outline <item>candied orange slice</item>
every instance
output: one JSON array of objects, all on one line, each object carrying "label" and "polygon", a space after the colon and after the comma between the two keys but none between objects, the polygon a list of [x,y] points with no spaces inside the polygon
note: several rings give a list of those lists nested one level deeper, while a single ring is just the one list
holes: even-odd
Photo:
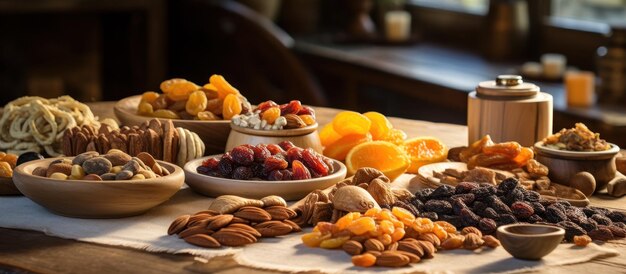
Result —
[{"label": "candied orange slice", "polygon": [[323,153],[326,156],[340,161],[344,161],[350,150],[354,147],[358,145],[372,140],[371,134],[367,133],[362,135],[360,134],[352,134],[341,137],[337,140],[324,148]]},{"label": "candied orange slice", "polygon": [[411,159],[411,163],[407,171],[410,173],[416,173],[421,166],[432,163],[439,162],[446,160],[448,150],[445,144],[436,138],[432,137],[419,137],[411,139],[405,141],[403,145],[404,149]]},{"label": "candied orange slice", "polygon": [[399,129],[396,129],[392,128],[387,132],[389,133],[380,140],[387,141],[393,143],[397,145],[402,145],[407,137],[407,134],[403,131]]},{"label": "candied orange slice", "polygon": [[350,134],[359,134],[363,135],[368,133],[371,125],[371,121],[365,116],[357,112],[351,111],[343,111],[336,115],[332,122],[334,131],[343,136]]},{"label": "candied orange slice", "polygon": [[223,76],[215,74],[211,76],[209,80],[211,85],[215,87],[217,90],[218,94],[218,98],[223,99],[228,95],[231,94],[238,95],[239,91],[227,82]]},{"label": "candied orange slice", "polygon": [[405,172],[411,162],[403,150],[398,146],[392,143],[384,141],[373,141],[360,144],[351,149],[346,157],[346,164],[349,173],[353,174],[360,168],[367,167],[376,168],[382,172],[391,180],[393,180]]},{"label": "candied orange slice", "polygon": [[362,115],[366,116],[371,122],[371,126],[369,131],[372,135],[373,140],[381,140],[388,135],[393,126],[387,118],[383,114],[376,112],[370,111],[372,112],[367,112]]}]

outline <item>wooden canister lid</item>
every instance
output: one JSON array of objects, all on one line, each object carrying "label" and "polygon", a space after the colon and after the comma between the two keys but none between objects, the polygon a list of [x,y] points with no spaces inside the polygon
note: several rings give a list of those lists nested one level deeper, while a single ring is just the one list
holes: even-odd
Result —
[{"label": "wooden canister lid", "polygon": [[523,82],[522,77],[517,75],[500,75],[494,80],[480,82],[476,89],[478,97],[494,97],[504,99],[517,99],[521,97],[532,97],[537,95],[540,91],[539,87],[531,83]]}]

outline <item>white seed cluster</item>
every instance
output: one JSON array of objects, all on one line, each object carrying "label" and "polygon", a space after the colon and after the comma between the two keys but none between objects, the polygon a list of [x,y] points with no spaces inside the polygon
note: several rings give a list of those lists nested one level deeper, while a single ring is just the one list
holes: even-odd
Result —
[{"label": "white seed cluster", "polygon": [[276,119],[273,124],[271,124],[261,118],[261,115],[259,110],[247,114],[235,115],[230,121],[235,125],[241,127],[250,128],[258,130],[278,130],[282,129],[288,123],[285,117],[281,116]]}]

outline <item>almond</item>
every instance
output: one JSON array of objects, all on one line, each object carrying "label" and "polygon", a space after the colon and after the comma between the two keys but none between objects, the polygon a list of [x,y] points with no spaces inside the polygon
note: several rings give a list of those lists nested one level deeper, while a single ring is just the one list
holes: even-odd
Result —
[{"label": "almond", "polygon": [[242,218],[248,220],[252,222],[260,223],[262,222],[269,221],[272,219],[271,215],[261,208],[249,206],[243,206],[245,207],[241,207],[238,211],[233,214],[234,216]]},{"label": "almond", "polygon": [[178,236],[181,238],[186,238],[193,235],[200,234],[213,234],[213,231],[209,230],[204,226],[191,226],[178,233]]},{"label": "almond", "polygon": [[386,249],[387,250],[393,251],[397,250],[398,244],[397,242],[393,242],[387,246]]},{"label": "almond", "polygon": [[468,226],[468,227],[463,228],[461,232],[462,235],[467,235],[465,234],[473,233],[481,237],[483,236],[481,231],[477,228],[472,226]]},{"label": "almond", "polygon": [[189,220],[191,216],[189,215],[182,215],[177,218],[173,221],[168,229],[168,235],[171,235],[176,234],[180,232],[186,227]]},{"label": "almond", "polygon": [[285,126],[286,129],[290,129],[306,127],[306,124],[298,115],[294,114],[287,114],[283,116],[287,122]]},{"label": "almond", "polygon": [[221,244],[214,238],[208,235],[204,234],[197,234],[184,238],[185,241],[191,244],[198,246],[212,248],[217,248],[221,246]]},{"label": "almond", "polygon": [[369,239],[364,242],[364,244],[365,250],[370,251],[379,251],[381,252],[386,249],[382,242],[376,239]]},{"label": "almond", "polygon": [[73,148],[73,152],[74,154],[78,154],[86,151],[86,148],[89,142],[89,140],[86,135],[82,132],[79,132],[75,134],[74,133],[72,142]]},{"label": "almond", "polygon": [[420,258],[424,256],[424,252],[423,248],[419,245],[417,241],[411,241],[403,240],[399,242],[398,241],[398,245],[397,250],[404,251],[415,254],[416,255],[420,257]]},{"label": "almond", "polygon": [[478,235],[474,233],[469,233],[465,235],[464,246],[464,248],[472,250],[479,248],[484,244],[484,241],[481,236]]},{"label": "almond", "polygon": [[371,237],[368,235],[358,235],[356,236],[352,236],[350,240],[353,240],[358,242],[363,243]]},{"label": "almond", "polygon": [[403,251],[395,251],[398,252],[398,253],[408,257],[410,261],[410,263],[417,263],[421,261],[421,258],[415,254],[409,252]]},{"label": "almond", "polygon": [[72,156],[76,155],[73,150],[73,143],[72,145],[73,136],[72,131],[68,130],[66,130],[63,135],[62,144],[62,151],[64,155],[68,156]]},{"label": "almond", "polygon": [[211,217],[213,217],[213,216],[206,214],[197,214],[190,217],[188,222],[188,226],[192,226],[201,221],[207,220]]},{"label": "almond", "polygon": [[241,246],[249,244],[256,242],[256,238],[250,236],[245,234],[232,231],[219,231],[211,235],[221,244],[227,246]]},{"label": "almond", "polygon": [[217,230],[223,227],[224,227],[230,223],[233,217],[233,215],[229,214],[225,214],[221,215],[218,215],[213,217],[218,217],[209,222],[208,226],[207,224],[207,228],[213,230]]},{"label": "almond", "polygon": [[45,167],[37,167],[33,170],[32,175],[37,176],[46,177],[47,173],[47,168]]},{"label": "almond", "polygon": [[286,207],[282,206],[272,206],[264,208],[265,211],[269,213],[272,218],[272,220],[284,220],[292,218],[296,216],[296,212]]},{"label": "almond", "polygon": [[207,214],[211,216],[214,216],[219,215],[221,214],[213,210],[203,210],[198,212],[197,212],[193,215],[203,214]]},{"label": "almond", "polygon": [[250,224],[250,221],[247,220],[239,217],[234,216],[232,220],[231,219],[231,224],[239,223],[242,224]]},{"label": "almond", "polygon": [[350,255],[359,255],[362,253],[363,249],[363,248],[362,244],[356,241],[350,240],[349,240],[342,245],[342,249],[347,253]]},{"label": "almond", "polygon": [[455,236],[451,236],[442,242],[440,246],[441,249],[448,250],[457,249],[462,247],[465,239],[465,237],[461,235],[457,235],[459,236],[453,235]]},{"label": "almond", "polygon": [[419,256],[421,257],[428,258],[432,258],[436,252],[436,249],[432,243],[425,241],[421,240],[417,240],[419,241],[417,242],[424,252],[424,256]]},{"label": "almond", "polygon": [[398,252],[394,251],[385,251],[379,256],[377,256],[376,261],[376,265],[380,266],[391,267],[399,267],[407,265],[410,263],[410,258],[407,256]]},{"label": "almond", "polygon": [[283,224],[284,223],[292,227],[292,232],[300,232],[302,231],[301,227],[294,222],[290,220],[283,220]]},{"label": "almond", "polygon": [[483,236],[484,245],[488,246],[492,248],[495,248],[501,245],[500,241],[498,239],[491,235],[485,235],[487,236]]},{"label": "almond", "polygon": [[292,231],[292,227],[279,221],[268,221],[266,222],[260,223],[254,226],[255,229],[264,237],[273,237],[285,235],[291,232]]},{"label": "almond", "polygon": [[136,157],[140,159],[145,165],[149,167],[153,167],[156,163],[156,162],[153,156],[148,153],[144,152],[142,152],[136,155]]},{"label": "almond", "polygon": [[236,223],[232,224],[232,223],[226,228],[233,228],[242,230],[247,232],[258,238],[258,237],[262,237],[262,236],[257,230],[250,226],[246,224]]},{"label": "almond", "polygon": [[433,233],[423,233],[425,234],[420,234],[417,239],[427,241],[433,244],[433,246],[437,247],[440,246],[441,242],[441,240]]}]

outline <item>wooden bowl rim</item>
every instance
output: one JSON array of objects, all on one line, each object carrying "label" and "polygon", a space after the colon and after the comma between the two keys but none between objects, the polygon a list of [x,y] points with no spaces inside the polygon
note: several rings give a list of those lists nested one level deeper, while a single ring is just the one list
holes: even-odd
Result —
[{"label": "wooden bowl rim", "polygon": [[144,116],[136,114],[137,109],[136,105],[132,108],[123,107],[126,105],[126,101],[140,101],[141,95],[134,95],[122,99],[117,102],[114,106],[114,110],[115,110],[121,114],[137,118],[145,119],[146,121],[154,118],[162,120],[171,120],[175,123],[206,124],[230,124],[231,120],[197,120],[175,119],[171,119],[155,117]]},{"label": "wooden bowl rim", "polygon": [[24,163],[16,167],[14,171],[27,178],[35,179],[44,182],[65,183],[97,184],[122,185],[132,184],[133,185],[144,185],[163,184],[163,180],[173,179],[174,175],[180,176],[181,173],[184,178],[184,171],[176,165],[164,161],[158,160],[157,161],[161,166],[166,168],[169,170],[173,169],[174,171],[165,176],[155,178],[136,180],[105,180],[101,181],[91,180],[64,180],[38,176],[24,171],[29,166],[45,162],[50,162],[59,159],[71,159],[75,157],[56,157],[52,158],[40,159]]},{"label": "wooden bowl rim", "polygon": [[264,185],[268,184],[275,185],[280,184],[284,185],[289,184],[303,184],[324,181],[332,179],[336,177],[345,176],[347,172],[347,167],[341,162],[335,159],[331,159],[335,165],[340,167],[332,173],[326,176],[321,177],[302,180],[277,181],[255,180],[241,180],[225,178],[215,177],[199,173],[195,170],[190,167],[209,158],[218,157],[224,154],[217,154],[213,155],[195,159],[186,163],[183,169],[188,172],[198,175],[202,176],[206,176],[208,180],[221,181],[225,182],[241,184],[258,185]]},{"label": "wooden bowl rim", "polygon": [[282,137],[298,136],[305,135],[315,132],[318,128],[318,124],[317,122],[313,124],[305,127],[293,129],[269,130],[265,130],[249,128],[242,127],[235,125],[232,123],[230,124],[232,130],[245,134],[256,136]]},{"label": "wooden bowl rim", "polygon": [[[540,238],[564,235],[566,231],[562,228],[556,226],[537,224],[522,224],[518,223],[516,224],[511,224],[498,227],[497,232],[511,237],[532,238]],[[534,234],[521,234],[509,231],[509,229],[515,227],[533,227],[549,229],[554,231],[550,232]]]},{"label": "wooden bowl rim", "polygon": [[589,151],[576,151],[560,150],[551,148],[544,146],[543,141],[539,141],[534,144],[535,149],[539,152],[555,158],[568,159],[577,159],[584,160],[586,159],[593,160],[589,157],[601,159],[610,158],[620,152],[620,147],[612,143],[608,143],[611,147],[610,149],[603,151],[595,151],[591,152]]}]

